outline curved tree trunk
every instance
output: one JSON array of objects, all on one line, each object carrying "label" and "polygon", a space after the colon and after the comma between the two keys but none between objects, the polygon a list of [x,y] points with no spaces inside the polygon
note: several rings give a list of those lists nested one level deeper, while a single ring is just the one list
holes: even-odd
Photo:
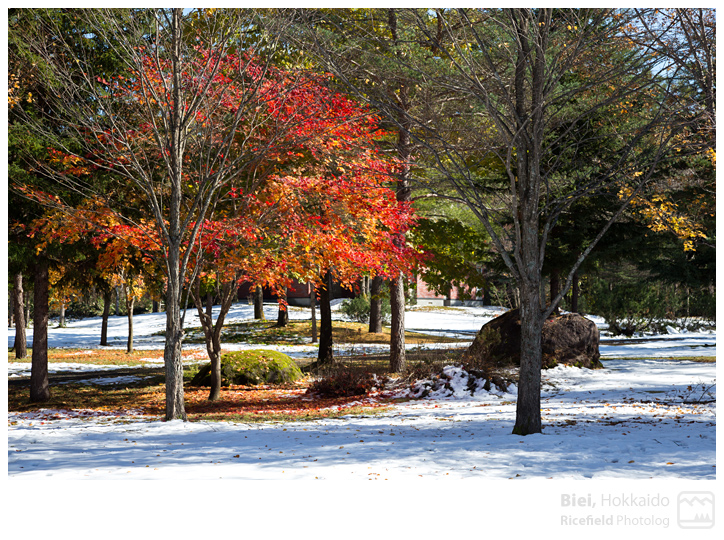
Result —
[{"label": "curved tree trunk", "polygon": [[13,305],[15,324],[15,337],[14,346],[16,359],[23,359],[27,357],[27,346],[25,326],[24,296],[23,287],[23,278],[22,273],[17,273],[14,278],[13,297]]},{"label": "curved tree trunk", "polygon": [[44,402],[49,400],[51,396],[48,375],[48,342],[49,284],[48,261],[42,258],[36,264],[34,276],[34,285],[33,336],[30,390],[30,402]]},{"label": "curved tree trunk", "polygon": [[217,319],[214,323],[211,313],[208,310],[204,311],[200,290],[200,280],[198,276],[190,291],[196,307],[204,334],[207,352],[211,365],[211,382],[208,400],[213,401],[220,399],[222,379],[221,370],[221,334],[225,318],[233,302],[237,287],[237,279],[224,283],[221,295],[221,304]]}]

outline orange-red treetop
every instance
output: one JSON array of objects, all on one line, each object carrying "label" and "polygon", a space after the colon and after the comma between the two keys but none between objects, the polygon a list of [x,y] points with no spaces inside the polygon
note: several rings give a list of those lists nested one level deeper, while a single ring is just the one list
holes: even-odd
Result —
[{"label": "orange-red treetop", "polygon": [[[238,167],[233,177],[218,188],[214,215],[208,216],[193,244],[184,246],[193,253],[190,265],[202,260],[204,269],[229,278],[241,270],[243,279],[275,287],[285,287],[292,278],[315,280],[332,268],[338,280],[351,284],[366,272],[388,275],[411,271],[416,252],[401,240],[415,219],[410,204],[398,202],[390,188],[397,162],[380,151],[380,143],[385,137],[377,117],[366,108],[325,85],[330,76],[282,70],[261,64],[250,55],[221,57],[199,49],[198,65],[181,76],[187,99],[200,101],[187,129],[198,131],[198,138],[191,137],[184,153],[184,190],[191,200],[214,174],[232,162]],[[127,103],[126,123],[135,116],[138,120],[122,133],[113,126],[91,135],[97,142],[98,153],[83,160],[52,150],[53,167],[67,175],[91,175],[98,169],[125,171],[133,160],[155,161],[158,175],[163,177],[168,151],[160,144],[152,110],[168,105],[173,96],[170,67],[148,57],[144,63],[144,73],[98,82],[108,88],[107,97]],[[112,209],[99,198],[90,198],[79,207],[63,209],[64,218],[48,216],[42,227],[43,234],[64,241],[92,235],[94,244],[105,253],[102,264],[116,264],[125,248],[140,251],[148,261],[162,257],[163,247],[158,223],[137,217],[145,212],[140,206],[129,214]],[[228,133],[229,118],[233,117],[234,133]]]}]

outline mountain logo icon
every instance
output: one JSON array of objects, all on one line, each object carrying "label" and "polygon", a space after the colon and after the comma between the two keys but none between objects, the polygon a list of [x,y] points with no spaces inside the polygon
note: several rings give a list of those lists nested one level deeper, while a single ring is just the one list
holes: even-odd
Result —
[{"label": "mountain logo icon", "polygon": [[680,492],[678,498],[678,524],[681,528],[694,529],[712,528],[715,522],[714,505],[714,494],[711,492]]}]

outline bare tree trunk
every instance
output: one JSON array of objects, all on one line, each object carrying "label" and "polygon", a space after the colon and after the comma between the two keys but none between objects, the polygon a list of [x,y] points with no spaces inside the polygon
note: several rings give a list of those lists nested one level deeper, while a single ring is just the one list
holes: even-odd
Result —
[{"label": "bare tree trunk", "polygon": [[182,10],[174,7],[169,30],[171,35],[169,57],[171,64],[171,78],[170,85],[173,104],[168,111],[169,128],[164,143],[169,157],[167,169],[171,190],[168,207],[168,221],[167,238],[168,248],[166,260],[167,264],[167,317],[166,346],[164,352],[166,379],[166,420],[181,419],[187,421],[184,399],[182,351],[183,334],[183,322],[181,314],[182,291],[185,279],[186,263],[181,250],[185,234],[182,216],[184,151],[188,141],[183,120],[182,70],[183,66],[182,44],[183,40],[182,21]]},{"label": "bare tree trunk", "polygon": [[384,282],[383,278],[379,276],[375,276],[371,281],[370,294],[370,310],[369,333],[382,333],[382,291]]},{"label": "bare tree trunk", "polygon": [[276,327],[287,327],[289,320],[288,305],[286,304],[287,296],[287,288],[285,287],[280,293],[281,298],[280,299],[278,313]]},{"label": "bare tree trunk", "polygon": [[24,290],[23,299],[24,297],[24,307],[25,305],[24,314],[25,325],[26,331],[29,326],[30,320],[31,319],[30,314],[30,293],[28,290]]},{"label": "bare tree trunk", "polygon": [[127,313],[128,325],[127,348],[127,353],[130,354],[134,351],[134,341],[133,318],[133,312],[135,301],[135,297],[126,293],[126,301],[125,301]]},{"label": "bare tree trunk", "polygon": [[120,298],[121,294],[120,287],[116,285],[115,290],[115,311],[114,315],[116,316],[120,316]]},{"label": "bare tree trunk", "polygon": [[27,344],[26,340],[24,302],[23,279],[22,273],[18,272],[14,277],[13,298],[13,307],[15,323],[15,337],[14,346],[16,359],[22,359],[27,357]]},{"label": "bare tree trunk", "polygon": [[59,326],[61,328],[65,328],[66,326],[66,320],[65,315],[66,305],[64,301],[61,301],[60,304]]},{"label": "bare tree trunk", "polygon": [[110,312],[112,300],[112,291],[110,288],[104,292],[104,308],[102,316],[101,336],[100,341],[100,346],[108,346],[108,341],[107,337],[108,331],[108,323]]},{"label": "bare tree trunk", "polygon": [[317,365],[328,365],[334,363],[331,309],[331,293],[332,279],[331,272],[327,271],[324,280],[324,286],[320,288],[320,331],[319,348]]},{"label": "bare tree trunk", "polygon": [[580,292],[579,285],[578,274],[576,273],[573,277],[572,287],[571,292],[571,306],[570,311],[574,313],[579,313],[579,290]]},{"label": "bare tree trunk", "polygon": [[220,399],[222,379],[221,370],[221,334],[225,318],[233,302],[237,286],[237,279],[223,284],[221,295],[221,304],[216,322],[214,322],[212,316],[208,311],[204,312],[200,289],[200,280],[197,276],[191,292],[204,333],[207,352],[211,365],[211,382],[208,400],[213,401]]},{"label": "bare tree trunk", "polygon": [[[550,280],[550,297],[552,303],[558,295],[560,290],[560,273],[558,268],[551,269]],[[554,311],[556,314],[560,313],[560,309],[557,305]]]},{"label": "bare tree trunk", "polygon": [[[515,218],[516,236],[519,249],[514,255],[517,261],[521,322],[521,353],[516,418],[513,434],[522,435],[540,433],[542,429],[540,402],[543,312],[540,299],[542,262],[539,233],[539,213],[541,182],[540,154],[543,141],[545,104],[543,100],[545,75],[545,51],[550,22],[550,11],[541,11],[538,16],[539,28],[526,16],[526,12],[513,10],[513,18],[519,39],[515,72],[515,99],[517,131],[514,141],[517,152],[515,187],[513,191],[518,199],[518,212]],[[526,86],[531,76],[530,89]],[[538,38],[531,40],[531,33]]]},{"label": "bare tree trunk", "polygon": [[314,283],[311,283],[310,301],[311,315],[311,342],[316,344],[318,340],[317,335],[317,329],[316,306],[316,287]]},{"label": "bare tree trunk", "polygon": [[[396,191],[396,197],[399,202],[411,202],[410,178],[413,147],[410,134],[411,122],[407,115],[411,109],[408,86],[401,81],[397,92],[398,98],[398,139],[396,145],[397,155],[401,164],[398,173]],[[390,285],[391,325],[390,350],[390,371],[395,372],[400,372],[404,370],[406,363],[405,330],[404,313],[405,309],[404,278],[401,273],[395,278]],[[397,10],[393,8],[388,10],[388,27],[393,42],[397,47],[399,40]],[[406,240],[404,234],[395,241],[401,246],[405,244]],[[395,51],[396,55],[405,54],[400,51]]]},{"label": "bare tree trunk", "polygon": [[265,317],[263,309],[263,290],[261,286],[257,286],[254,293],[254,318],[260,320],[265,320]]},{"label": "bare tree trunk", "polygon": [[51,397],[48,375],[48,320],[49,306],[48,302],[49,292],[48,261],[41,257],[36,263],[34,277],[34,296],[33,335],[30,389],[30,402],[47,402]]},{"label": "bare tree trunk", "polygon": [[519,374],[518,394],[516,408],[516,422],[513,430],[513,434],[524,435],[542,432],[542,423],[540,405],[541,372],[542,358],[542,332],[543,322],[540,305],[539,287],[534,283],[521,287],[521,360]]},{"label": "bare tree trunk", "polygon": [[185,411],[183,379],[182,346],[183,334],[183,328],[181,316],[181,286],[179,260],[180,250],[180,243],[173,243],[168,250],[168,278],[166,300],[166,339],[164,351],[164,358],[166,385],[165,392],[166,396],[165,420],[171,420],[179,419],[188,420]]},{"label": "bare tree trunk", "polygon": [[206,294],[206,313],[208,317],[212,318],[213,308],[213,293],[209,290]]},{"label": "bare tree trunk", "polygon": [[14,305],[14,296],[15,294],[13,290],[13,293],[9,295],[8,302],[8,328],[12,328],[14,325],[14,314],[15,310]]},{"label": "bare tree trunk", "polygon": [[390,350],[390,370],[394,373],[402,372],[405,368],[406,361],[405,342],[405,328],[404,315],[405,306],[404,283],[401,275],[390,283],[391,303],[391,327]]}]

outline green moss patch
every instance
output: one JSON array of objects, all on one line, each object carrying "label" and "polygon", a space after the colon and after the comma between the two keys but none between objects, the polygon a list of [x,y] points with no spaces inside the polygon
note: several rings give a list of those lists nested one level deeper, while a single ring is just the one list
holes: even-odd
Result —
[{"label": "green moss patch", "polygon": [[[302,378],[303,374],[295,362],[288,355],[272,350],[247,350],[245,351],[236,351],[223,354],[221,361],[222,386],[237,385],[252,386],[262,384],[279,384],[290,383]],[[194,386],[210,386],[211,380],[211,363],[203,366],[193,378],[190,384]]]}]

